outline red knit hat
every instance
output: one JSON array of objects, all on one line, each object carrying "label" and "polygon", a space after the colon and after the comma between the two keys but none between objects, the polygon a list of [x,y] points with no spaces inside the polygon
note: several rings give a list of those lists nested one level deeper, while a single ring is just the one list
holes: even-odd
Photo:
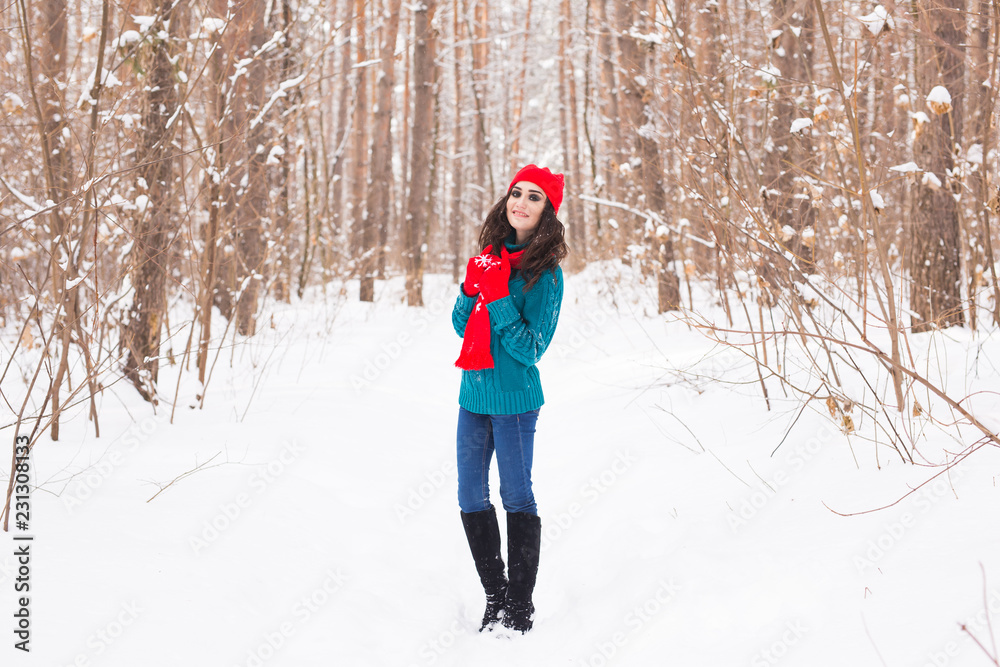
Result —
[{"label": "red knit hat", "polygon": [[564,174],[554,174],[547,168],[541,168],[531,163],[518,171],[515,175],[508,188],[508,193],[515,184],[521,181],[531,182],[539,186],[546,195],[557,214],[563,198],[564,180]]}]

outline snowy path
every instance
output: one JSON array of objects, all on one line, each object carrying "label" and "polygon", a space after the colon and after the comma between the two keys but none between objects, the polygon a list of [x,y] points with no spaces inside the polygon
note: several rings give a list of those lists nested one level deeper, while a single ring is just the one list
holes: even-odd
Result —
[{"label": "snowy path", "polygon": [[[795,414],[774,386],[775,412],[766,413],[752,383],[740,388],[682,376],[675,368],[738,379],[751,376],[738,357],[719,353],[703,360],[711,346],[687,327],[642,314],[651,307],[642,293],[620,286],[614,311],[593,273],[569,279],[557,339],[540,366],[547,397],[537,427],[534,482],[544,533],[534,632],[509,642],[475,632],[484,601],[463,536],[455,496],[454,449],[458,372],[452,365],[460,344],[449,323],[454,288],[441,276],[430,276],[425,309],[407,309],[398,303],[399,285],[387,286],[374,306],[349,302],[338,312],[333,298],[274,312],[275,326],[218,365],[205,410],[180,409],[172,426],[120,386],[106,393],[100,441],[78,416],[61,443],[41,442],[33,465],[43,489],[34,494],[33,633],[31,657],[5,647],[14,664],[123,666],[499,665],[862,666],[984,665],[987,659],[956,626],[963,621],[988,645],[980,562],[989,576],[986,600],[1000,612],[1000,559],[994,453],[984,453],[950,480],[933,485],[886,511],[844,519],[824,508],[859,511],[890,502],[932,473],[879,456],[885,469],[876,471],[870,443],[853,444],[862,467],[856,468],[846,439],[818,415],[806,413],[776,455],[769,456]],[[8,548],[0,558],[0,584],[9,602],[14,561]],[[211,459],[209,464],[146,502],[161,485]]]}]

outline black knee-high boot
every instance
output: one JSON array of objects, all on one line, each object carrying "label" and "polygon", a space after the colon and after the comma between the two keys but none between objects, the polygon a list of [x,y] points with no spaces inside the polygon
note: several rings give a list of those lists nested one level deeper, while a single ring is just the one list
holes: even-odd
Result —
[{"label": "black knee-high boot", "polygon": [[507,512],[509,583],[503,625],[507,628],[524,633],[532,629],[534,608],[532,600],[539,560],[541,530],[539,517],[532,514]]},{"label": "black knee-high boot", "polygon": [[502,557],[500,532],[494,507],[487,510],[473,513],[461,513],[462,521],[479,576],[487,598],[487,606],[481,623],[480,631],[497,622],[505,604],[508,588]]}]

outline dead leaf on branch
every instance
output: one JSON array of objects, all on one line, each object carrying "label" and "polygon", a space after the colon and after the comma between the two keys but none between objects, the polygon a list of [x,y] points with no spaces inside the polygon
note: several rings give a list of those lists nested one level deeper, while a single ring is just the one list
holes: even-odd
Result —
[{"label": "dead leaf on branch", "polygon": [[839,407],[836,400],[833,396],[829,396],[826,400],[826,404],[832,418],[836,419]]},{"label": "dead leaf on branch", "polygon": [[996,192],[993,197],[989,200],[987,204],[988,208],[992,211],[994,215],[1000,216],[1000,186],[998,186]]}]

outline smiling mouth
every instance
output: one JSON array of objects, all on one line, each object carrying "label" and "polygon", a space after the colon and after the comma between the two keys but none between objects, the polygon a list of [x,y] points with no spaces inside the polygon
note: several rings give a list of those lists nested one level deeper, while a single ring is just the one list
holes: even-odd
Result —
[{"label": "smiling mouth", "polygon": [[515,211],[514,210],[513,215],[517,217],[521,217],[525,218],[529,217],[528,214],[520,212]]}]

